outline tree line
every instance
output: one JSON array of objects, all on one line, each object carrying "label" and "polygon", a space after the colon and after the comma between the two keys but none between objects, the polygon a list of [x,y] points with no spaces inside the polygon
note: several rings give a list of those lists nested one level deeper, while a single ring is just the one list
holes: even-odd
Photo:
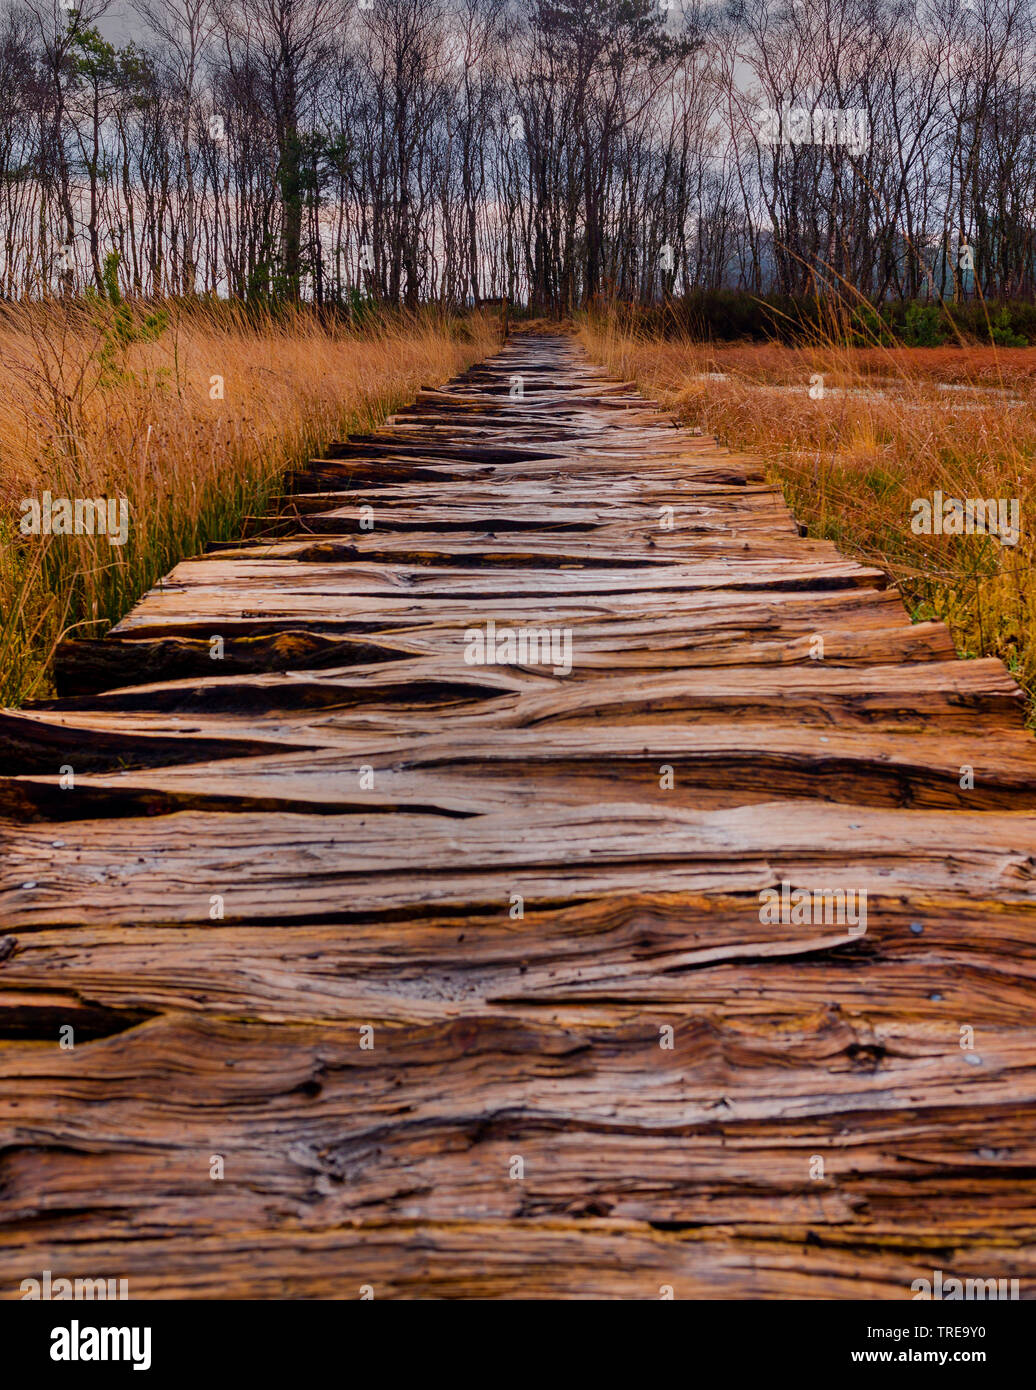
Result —
[{"label": "tree line", "polygon": [[1036,272],[1036,0],[442,0],[131,0],[137,21],[132,43],[105,38],[108,0],[0,0],[0,296],[101,292],[114,259],[124,293],[143,296],[203,294],[312,299],[321,304],[462,305],[502,296],[557,314],[604,299],[654,304],[671,296],[724,287],[800,295],[842,286],[876,301],[932,296],[1032,299]]}]

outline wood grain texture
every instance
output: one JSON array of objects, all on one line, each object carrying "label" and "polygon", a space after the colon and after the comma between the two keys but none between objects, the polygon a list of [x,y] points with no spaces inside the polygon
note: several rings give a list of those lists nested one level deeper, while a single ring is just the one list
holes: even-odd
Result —
[{"label": "wood grain texture", "polygon": [[[181,563],[102,642],[68,642],[58,656],[59,699],[0,719],[0,1297],[40,1274],[128,1277],[132,1297],[377,1297],[686,1298],[911,1298],[911,1280],[943,1272],[1036,1284],[1036,755],[1019,690],[998,661],[959,661],[941,624],[912,624],[884,575],[802,535],[760,462],[675,426],[629,384],[609,381],[567,337],[522,336],[444,388],[423,390],[377,432],[333,444],[299,473],[254,536]],[[833,918],[761,920],[760,896],[782,886],[868,894],[865,931]],[[470,663],[470,634],[489,625],[569,634],[571,670],[535,650],[521,663]]]}]

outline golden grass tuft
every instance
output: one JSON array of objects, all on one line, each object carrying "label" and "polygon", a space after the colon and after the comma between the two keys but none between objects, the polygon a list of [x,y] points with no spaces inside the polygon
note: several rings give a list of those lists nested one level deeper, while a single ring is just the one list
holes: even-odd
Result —
[{"label": "golden grass tuft", "polygon": [[[170,305],[158,312],[98,302],[9,307],[0,317],[0,357],[4,383],[0,411],[0,706],[49,694],[48,664],[61,635],[99,636],[180,559],[200,551],[210,541],[237,538],[250,517],[263,515],[287,471],[347,432],[365,431],[410,399],[421,385],[441,383],[497,347],[498,320],[478,314],[461,320],[432,315],[372,321],[366,330],[334,326],[305,310],[249,315],[226,305]],[[102,536],[22,537],[20,502],[47,492],[54,498],[128,498],[130,514],[129,540],[122,548]]]},{"label": "golden grass tuft", "polygon": [[[645,392],[675,411],[682,422],[719,436],[726,445],[762,457],[810,535],[833,540],[844,553],[884,568],[897,583],[915,620],[946,620],[962,656],[1001,656],[1036,706],[1036,582],[1032,520],[1036,490],[1036,349],[952,348],[914,349],[854,348],[831,341],[797,349],[780,345],[711,344],[689,340],[648,338],[611,316],[582,320],[579,335],[593,357],[619,379],[636,380]],[[948,498],[1019,499],[1022,535],[1017,546],[1003,545],[994,536],[918,536],[911,531],[912,501],[931,497],[937,488]],[[823,376],[823,398],[809,397],[810,380]]]}]

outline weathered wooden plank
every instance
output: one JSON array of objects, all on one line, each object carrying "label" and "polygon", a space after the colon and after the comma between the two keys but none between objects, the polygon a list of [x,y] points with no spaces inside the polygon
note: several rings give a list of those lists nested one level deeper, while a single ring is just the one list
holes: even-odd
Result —
[{"label": "weathered wooden plank", "polygon": [[214,896],[226,918],[283,921],[355,911],[414,911],[425,905],[496,904],[506,914],[516,893],[526,902],[548,903],[643,888],[659,891],[732,891],[738,884],[757,893],[786,879],[806,888],[971,895],[984,902],[1018,903],[1031,899],[1036,875],[1036,816],[1017,813],[903,811],[793,800],[702,812],[632,803],[603,806],[537,806],[536,820],[517,841],[513,814],[494,814],[458,819],[404,812],[310,816],[277,812],[226,814],[185,812],[162,818],[27,824],[17,832],[0,821],[0,920],[11,928],[61,923],[194,922],[212,919]]},{"label": "weathered wooden plank", "polygon": [[[11,1248],[10,1266],[14,1274],[42,1263],[57,1274],[110,1269],[128,1273],[132,1298],[164,1297],[171,1286],[190,1298],[282,1298],[288,1284],[292,1296],[329,1299],[358,1298],[371,1288],[377,1298],[657,1299],[670,1293],[678,1299],[783,1298],[862,1298],[896,1300],[911,1297],[910,1278],[932,1278],[933,1263],[950,1244],[960,1273],[982,1277],[990,1268],[1019,1278],[1023,1288],[1032,1287],[1032,1227],[1020,1225],[1011,1242],[967,1226],[890,1222],[865,1241],[828,1226],[822,1239],[807,1220],[788,1227],[779,1238],[749,1231],[741,1238],[707,1227],[657,1230],[643,1223],[616,1222],[588,1213],[563,1219],[442,1223],[376,1221],[322,1232],[280,1228],[260,1232],[225,1226],[219,1235],[141,1233],[137,1240],[66,1240],[42,1234],[34,1244]],[[7,1283],[0,1297],[18,1297]]]},{"label": "weathered wooden plank", "polygon": [[[273,749],[262,759],[221,756],[218,761],[167,766],[160,746],[157,766],[105,775],[80,772],[70,796],[55,775],[0,779],[0,813],[30,819],[90,819],[103,816],[167,814],[179,810],[379,811],[399,808],[463,817],[510,809],[532,813],[537,802],[571,805],[621,802],[704,809],[810,796],[822,778],[827,800],[874,806],[957,807],[974,811],[1030,809],[1036,794],[1036,747],[1024,730],[989,731],[977,742],[942,732],[879,730],[862,739],[845,730],[819,737],[808,728],[738,723],[726,726],[654,725],[589,730],[550,726],[518,732],[506,741],[464,730],[451,736],[432,727],[423,735],[356,733],[333,749],[278,753]],[[213,730],[209,742],[222,756],[232,744]],[[146,740],[135,751],[137,763],[149,758]]]},{"label": "weathered wooden plank", "polygon": [[[559,624],[571,628],[582,657],[573,677],[624,667],[648,670],[667,667],[801,663],[817,659],[816,635],[824,640],[824,660],[836,665],[889,664],[903,660],[944,660],[955,656],[949,633],[942,623],[906,623],[897,596],[889,591],[853,590],[820,593],[811,601],[786,591],[774,596],[730,597],[725,607],[722,594],[703,595],[689,613],[645,596],[636,606],[620,599],[587,603],[556,602],[550,606],[494,599],[493,614],[497,621],[537,627]],[[436,655],[472,617],[467,606],[450,604],[399,604],[390,601],[377,620],[360,621],[351,635],[347,625],[220,634],[223,642],[219,670],[228,673],[254,673],[366,664],[417,654]],[[68,642],[59,647],[56,674],[59,694],[70,696],[159,680],[211,676],[215,670],[211,634],[205,637],[171,635]]]},{"label": "weathered wooden plank", "polygon": [[865,940],[832,933],[809,934],[787,922],[760,927],[752,899],[643,891],[554,908],[530,905],[520,926],[499,912],[449,911],[401,919],[355,916],[347,922],[299,923],[281,932],[263,924],[210,922],[200,928],[169,925],[148,933],[136,926],[41,928],[7,939],[2,974],[8,1037],[14,1020],[34,1037],[54,1036],[56,1018],[109,1015],[109,1031],[120,1031],[118,1010],[133,1022],[157,1011],[203,1012],[230,1018],[332,1022],[367,1015],[405,1020],[455,1019],[472,1013],[515,1018],[548,1016],[560,1024],[638,1019],[649,1008],[666,1020],[759,1015],[767,1027],[781,1016],[843,1011],[858,1026],[885,1017],[935,1023],[966,1015],[972,1026],[1028,1027],[1036,984],[1036,918],[1031,902],[990,911],[957,898],[876,896]]},{"label": "weathered wooden plank", "polygon": [[[903,1245],[902,1224],[921,1247],[947,1237],[1002,1245],[1001,1258],[1025,1243],[1035,1217],[1031,1188],[1004,1202],[1013,1180],[1033,1163],[1032,1140],[1021,1125],[1036,1084],[1036,1050],[1030,1030],[985,1029],[981,1069],[967,1066],[951,1029],[909,1031],[887,1023],[865,1032],[829,1012],[768,1029],[760,1019],[725,1026],[678,1020],[671,1051],[659,1049],[654,1021],[608,1024],[472,1018],[404,1026],[376,1020],[372,1050],[358,1047],[362,1018],[338,1027],[248,1024],[172,1015],[85,1045],[63,1060],[60,1093],[54,1094],[55,1062],[40,1049],[21,1049],[15,1074],[0,1055],[6,1085],[0,1125],[48,1142],[48,1208],[39,1223],[37,1181],[22,1139],[7,1162],[7,1201],[11,1219],[33,1219],[45,1238],[67,1210],[80,1240],[109,1241],[133,1220],[141,1234],[190,1235],[222,1230],[314,1232],[349,1224],[518,1221],[534,1252],[538,1222],[585,1218],[709,1230],[724,1239],[777,1237],[806,1227],[874,1248]],[[95,1206],[88,1186],[99,1158],[106,1170],[105,1202]],[[225,1178],[211,1185],[214,1113]],[[818,1152],[825,1160],[824,1181],[815,1187],[808,1166]],[[509,1178],[516,1150],[525,1167],[521,1185]],[[165,1059],[175,1060],[178,1083],[169,1088]],[[152,1152],[155,1131],[164,1133],[161,1163]],[[512,1274],[511,1292],[520,1291],[521,1268]]]},{"label": "weathered wooden plank", "polygon": [[[722,624],[738,633],[756,624],[771,630],[820,633],[837,612],[854,626],[880,626],[903,618],[901,599],[895,594],[866,586],[817,591],[729,589],[700,590],[694,594],[693,610],[681,611],[685,600],[675,593],[644,591],[634,592],[540,593],[521,598],[512,597],[500,588],[489,609],[473,610],[470,599],[415,595],[358,594],[345,603],[289,621],[267,610],[238,609],[237,616],[225,611],[217,625],[203,615],[175,611],[153,624],[131,613],[114,631],[114,636],[159,640],[204,632],[206,641],[215,628],[228,639],[234,635],[273,635],[317,626],[322,634],[375,631],[435,622],[465,628],[492,615],[499,622],[543,626],[610,620],[679,623],[684,631],[693,632]],[[621,650],[623,633],[615,632],[616,646]]]},{"label": "weathered wooden plank", "polygon": [[[706,629],[669,621],[594,623],[576,618],[581,663],[571,673],[574,679],[598,679],[602,671],[781,664],[802,665],[815,659],[814,634],[788,635],[735,627]],[[367,638],[296,631],[268,636],[224,638],[219,670],[226,674],[255,674],[284,670],[349,667],[438,654],[455,638],[450,627],[430,620],[421,626],[383,629]],[[211,642],[187,637],[64,643],[57,670],[57,690],[62,697],[93,694],[157,681],[211,677],[214,667]],[[954,656],[951,635],[942,623],[921,623],[909,626],[859,630],[823,629],[824,660],[836,666],[885,665],[900,661],[945,660]]]},{"label": "weathered wooden plank", "polygon": [[218,556],[182,563],[114,629],[117,635],[132,635],[223,621],[226,625],[258,618],[286,626],[301,621],[335,623],[363,611],[362,598],[406,594],[428,599],[484,601],[507,595],[533,598],[620,594],[662,590],[674,596],[704,590],[793,590],[882,586],[884,575],[847,560],[796,561],[752,560],[706,561],[685,565],[661,564],[646,568],[524,568],[495,567],[491,570],[356,562],[336,565],[275,560],[225,560]]}]

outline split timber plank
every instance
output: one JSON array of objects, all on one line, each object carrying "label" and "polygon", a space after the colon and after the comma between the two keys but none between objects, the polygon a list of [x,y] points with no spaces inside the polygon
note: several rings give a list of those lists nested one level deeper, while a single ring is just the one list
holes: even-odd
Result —
[{"label": "split timber plank", "polygon": [[[659,1297],[899,1298],[932,1269],[1021,1280],[1023,1297],[1036,1294],[1036,755],[1017,688],[997,661],[958,662],[941,624],[912,625],[883,575],[803,536],[760,464],[683,430],[593,365],[566,337],[516,337],[495,357],[308,465],[254,538],[181,563],[100,643],[68,643],[58,661],[59,700],[0,720],[0,1295],[43,1268],[71,1276],[118,1270],[134,1297],[344,1297],[372,1283],[378,1297]],[[573,666],[468,664],[465,633],[488,623],[569,631]],[[866,932],[835,922],[760,921],[760,894],[783,883],[868,892]],[[210,1180],[210,1154],[224,1155],[225,1180]],[[75,1028],[75,1051],[57,1047],[62,1025]]]}]

